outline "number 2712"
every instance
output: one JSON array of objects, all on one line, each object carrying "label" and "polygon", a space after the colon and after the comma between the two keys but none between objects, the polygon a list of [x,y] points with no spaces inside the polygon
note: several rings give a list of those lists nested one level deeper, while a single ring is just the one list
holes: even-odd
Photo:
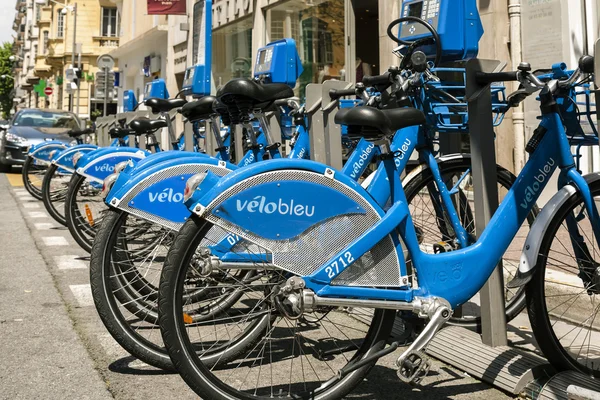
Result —
[{"label": "number 2712", "polygon": [[341,256],[335,261],[330,264],[325,270],[328,275],[330,279],[335,277],[340,271],[340,266],[342,270],[346,268],[350,263],[354,262],[354,258],[350,252],[346,252],[343,256]]}]

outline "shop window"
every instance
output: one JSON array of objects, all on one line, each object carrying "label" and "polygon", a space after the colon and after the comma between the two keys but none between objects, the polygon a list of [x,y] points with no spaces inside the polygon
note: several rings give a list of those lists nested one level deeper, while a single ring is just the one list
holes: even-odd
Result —
[{"label": "shop window", "polygon": [[250,17],[239,20],[222,28],[217,29],[213,31],[213,36],[212,68],[214,81],[217,88],[234,78],[251,77],[253,64],[252,43],[252,37],[253,19]]},{"label": "shop window", "polygon": [[110,8],[102,7],[101,35],[101,36],[106,37],[117,37],[119,30],[119,16],[117,8]]},{"label": "shop window", "polygon": [[[299,80],[299,87],[303,88],[309,83],[320,83],[329,79],[344,79],[345,63],[345,17],[344,0],[329,0],[318,2],[318,6],[302,0],[291,0],[282,4],[269,9],[269,37],[271,41],[291,36],[296,41],[303,64],[304,72]],[[301,97],[305,93],[298,93]]]},{"label": "shop window", "polygon": [[57,12],[57,29],[56,33],[58,38],[63,38],[64,36],[64,22],[65,16],[62,12],[62,9],[58,9]]}]

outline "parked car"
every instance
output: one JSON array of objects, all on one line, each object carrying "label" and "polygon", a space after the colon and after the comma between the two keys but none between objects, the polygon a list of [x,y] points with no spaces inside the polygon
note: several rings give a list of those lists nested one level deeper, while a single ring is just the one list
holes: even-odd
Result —
[{"label": "parked car", "polygon": [[22,109],[17,112],[9,122],[8,128],[3,129],[0,133],[0,172],[6,172],[10,171],[12,165],[21,165],[24,163],[28,150],[31,146],[42,142],[55,140],[67,143],[73,142],[73,139],[68,136],[67,132],[73,129],[81,129],[81,121],[72,113],[58,110],[36,109]]}]

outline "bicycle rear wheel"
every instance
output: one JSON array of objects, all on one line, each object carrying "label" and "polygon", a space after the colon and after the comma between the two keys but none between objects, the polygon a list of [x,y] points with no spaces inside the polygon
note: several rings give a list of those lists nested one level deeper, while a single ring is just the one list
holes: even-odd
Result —
[{"label": "bicycle rear wheel", "polygon": [[[457,247],[456,236],[449,222],[448,217],[441,207],[441,201],[437,195],[433,176],[430,169],[425,166],[421,166],[419,171],[409,177],[409,181],[405,185],[405,190],[412,218],[416,228],[420,235],[421,247],[423,251],[432,252],[436,250],[451,251]],[[475,238],[475,218],[472,187],[470,183],[471,177],[471,161],[469,156],[459,156],[452,158],[446,159],[438,163],[441,174],[449,189],[455,187],[456,191],[451,197],[462,224],[471,235]],[[505,286],[513,277],[517,268],[524,241],[539,210],[534,207],[527,220],[518,232],[502,259],[505,287],[505,308],[507,321],[513,320],[526,306],[525,288],[511,289]],[[463,305],[450,320],[450,324],[472,327],[480,327],[481,322],[479,298],[477,294],[473,299]],[[499,198],[500,202],[517,178],[514,175],[502,167],[497,165],[497,175]]]},{"label": "bicycle rear wheel", "polygon": [[22,176],[25,188],[32,196],[38,200],[42,200],[42,185],[43,179],[48,167],[47,165],[40,165],[36,164],[36,160],[32,156],[27,156],[26,160],[22,168]]},{"label": "bicycle rear wheel", "polygon": [[90,253],[98,228],[101,224],[103,216],[108,208],[101,196],[101,188],[90,183],[86,177],[75,173],[70,181],[67,194],[65,208],[65,214],[67,226],[71,234],[77,243],[85,250]]},{"label": "bicycle rear wheel", "polygon": [[[211,318],[196,319],[210,298],[188,302],[186,294],[200,272],[194,261],[195,256],[206,246],[215,246],[219,242],[209,237],[212,225],[193,216],[185,225],[168,255],[161,279],[159,302],[161,332],[170,355],[180,374],[188,384],[202,399],[251,399],[296,398],[326,399],[341,398],[353,389],[375,364],[375,360],[342,378],[338,377],[337,372],[346,365],[355,363],[383,347],[391,331],[395,312],[376,310],[372,313],[357,309],[323,308],[295,320],[283,316],[271,301],[273,290],[291,275],[282,271],[265,269],[265,262],[254,261],[256,273],[250,280],[224,279],[210,283],[214,292],[243,291],[243,296],[221,314],[213,314]],[[219,368],[208,362],[204,351],[214,346],[229,350],[227,368]],[[267,255],[260,252],[256,245],[246,245],[235,248],[240,258],[245,256],[254,260],[265,259]],[[247,339],[254,332],[258,332],[260,336]]]},{"label": "bicycle rear wheel", "polygon": [[71,176],[63,173],[57,165],[51,165],[44,176],[42,184],[42,199],[45,207],[49,214],[59,223],[64,226],[66,226],[65,210],[65,203],[68,186]]},{"label": "bicycle rear wheel", "polygon": [[[557,209],[542,239],[533,277],[527,286],[527,303],[529,316],[535,338],[542,352],[557,370],[577,370],[587,375],[600,379],[600,253],[588,213],[584,206],[582,197],[577,191],[562,206]],[[589,185],[596,204],[600,203],[600,179]]]}]

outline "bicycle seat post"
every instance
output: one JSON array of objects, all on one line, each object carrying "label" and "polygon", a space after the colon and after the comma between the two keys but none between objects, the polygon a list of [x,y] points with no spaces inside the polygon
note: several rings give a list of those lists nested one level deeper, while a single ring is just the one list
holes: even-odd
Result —
[{"label": "bicycle seat post", "polygon": [[224,148],[224,144],[221,136],[221,132],[219,127],[218,116],[214,115],[210,117],[210,126],[216,142],[217,144],[217,148],[220,149]]},{"label": "bicycle seat post", "polygon": [[160,112],[160,116],[166,120],[167,124],[168,133],[170,142],[173,148],[176,148],[179,142],[176,137],[171,119],[169,112],[168,112],[162,111],[164,112]]}]

